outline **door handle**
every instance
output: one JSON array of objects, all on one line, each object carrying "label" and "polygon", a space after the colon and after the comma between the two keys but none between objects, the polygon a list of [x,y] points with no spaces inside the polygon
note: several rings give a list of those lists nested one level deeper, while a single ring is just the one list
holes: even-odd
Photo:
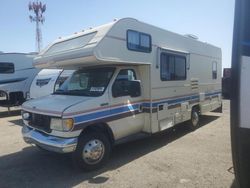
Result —
[{"label": "door handle", "polygon": [[143,105],[141,104],[140,103],[138,111],[141,112],[143,111]]},{"label": "door handle", "polygon": [[158,111],[159,111],[163,110],[164,106],[165,105],[159,105],[158,107]]},{"label": "door handle", "polygon": [[100,106],[108,106],[110,104],[108,103],[101,103]]}]

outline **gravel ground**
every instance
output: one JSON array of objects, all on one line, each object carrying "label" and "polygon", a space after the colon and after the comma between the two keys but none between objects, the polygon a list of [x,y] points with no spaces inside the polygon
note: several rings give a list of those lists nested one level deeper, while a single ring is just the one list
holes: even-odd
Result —
[{"label": "gravel ground", "polygon": [[89,173],[82,172],[74,168],[71,162],[70,155],[62,155],[45,152],[27,144],[22,140],[21,131],[22,122],[18,110],[12,111],[11,116],[4,112],[6,109],[0,108],[0,188],[11,187],[99,187],[185,187],[233,187],[234,178],[232,166],[230,139],[229,114],[229,101],[224,100],[224,110],[223,114],[213,113],[209,113],[202,118],[201,127],[193,132],[189,132],[184,123],[163,133],[144,139],[120,145],[115,148],[109,162],[103,169]]}]

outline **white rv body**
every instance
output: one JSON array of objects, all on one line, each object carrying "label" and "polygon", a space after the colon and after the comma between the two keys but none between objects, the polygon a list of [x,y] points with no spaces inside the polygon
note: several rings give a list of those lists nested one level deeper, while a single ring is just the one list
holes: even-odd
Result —
[{"label": "white rv body", "polygon": [[[58,152],[71,152],[76,150],[79,137],[87,130],[100,125],[105,127],[114,143],[129,136],[139,133],[153,134],[169,128],[177,124],[191,119],[191,115],[195,108],[201,114],[214,110],[222,106],[221,97],[221,49],[206,43],[184,36],[170,32],[148,24],[130,18],[126,18],[67,37],[56,41],[36,57],[35,63],[38,68],[47,68],[47,67],[79,70],[79,74],[84,70],[99,71],[98,76],[107,69],[113,68],[114,70],[107,86],[103,87],[92,86],[89,90],[90,93],[102,93],[99,97],[89,95],[81,96],[57,94],[24,103],[22,108],[25,115],[23,133],[24,139],[29,143],[35,143],[46,149]],[[71,119],[74,123],[73,127],[68,131],[59,131],[52,128],[54,120],[46,125],[34,125],[27,117],[34,116],[57,118],[65,120]],[[124,89],[120,94],[119,83],[125,82],[135,86],[137,93],[123,95]],[[84,85],[85,81],[78,80],[80,85]],[[53,142],[55,138],[60,138],[57,143]],[[140,93],[136,81],[140,84]]]},{"label": "white rv body", "polygon": [[36,74],[38,73],[39,69],[35,68],[32,64],[34,58],[36,54],[34,53],[27,53],[29,54],[21,53],[0,53],[0,105],[9,107],[7,106],[19,105],[23,102],[29,97],[29,93],[30,85]]},{"label": "white rv body", "polygon": [[41,97],[50,95],[51,94],[60,87],[60,86],[73,72],[73,70],[53,69],[42,69],[37,75],[32,82],[30,89],[30,99],[33,99]]}]

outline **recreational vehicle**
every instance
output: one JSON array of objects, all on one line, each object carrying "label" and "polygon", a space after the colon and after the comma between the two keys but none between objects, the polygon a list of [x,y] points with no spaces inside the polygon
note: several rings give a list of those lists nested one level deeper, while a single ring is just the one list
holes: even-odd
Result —
[{"label": "recreational vehicle", "polygon": [[0,106],[3,106],[8,107],[22,104],[29,96],[29,93],[30,85],[36,74],[38,73],[39,69],[36,68],[32,65],[34,57],[35,57],[36,53],[0,53]]},{"label": "recreational vehicle", "polygon": [[221,49],[188,36],[179,35],[139,21],[131,18],[124,18],[102,26],[94,28],[57,40],[35,58],[36,67],[42,68],[53,67],[67,69],[76,69],[72,76],[57,90],[52,95],[26,102],[22,106],[22,116],[24,124],[22,131],[23,137],[27,143],[34,144],[46,150],[62,153],[72,152],[74,162],[87,171],[98,168],[104,164],[108,158],[113,145],[137,135],[151,135],[167,129],[179,123],[187,121],[192,131],[198,127],[200,115],[222,107],[221,94]]},{"label": "recreational vehicle", "polygon": [[51,94],[61,86],[64,82],[73,72],[73,70],[53,69],[42,69],[37,75],[32,82],[30,89],[30,99],[34,99],[40,97],[46,96]]}]

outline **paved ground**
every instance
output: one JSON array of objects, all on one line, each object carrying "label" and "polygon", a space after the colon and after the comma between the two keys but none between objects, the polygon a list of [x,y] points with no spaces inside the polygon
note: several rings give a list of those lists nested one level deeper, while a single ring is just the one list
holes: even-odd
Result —
[{"label": "paved ground", "polygon": [[233,187],[234,176],[232,173],[232,168],[229,126],[229,101],[224,101],[224,114],[210,113],[202,118],[202,127],[194,132],[189,132],[184,124],[161,134],[145,139],[117,146],[114,151],[109,162],[103,169],[90,173],[84,173],[72,167],[71,159],[69,155],[52,154],[40,151],[35,147],[25,144],[22,139],[21,134],[21,120],[19,115],[19,111],[14,111],[10,117],[6,112],[2,112],[6,109],[0,109],[0,188],[11,187],[100,187],[186,187]]}]

